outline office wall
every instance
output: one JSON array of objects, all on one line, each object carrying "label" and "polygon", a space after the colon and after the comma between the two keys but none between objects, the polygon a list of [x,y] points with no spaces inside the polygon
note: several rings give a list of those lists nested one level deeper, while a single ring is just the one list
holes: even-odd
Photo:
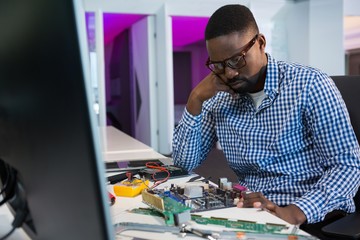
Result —
[{"label": "office wall", "polygon": [[250,6],[258,22],[260,30],[267,36],[267,51],[271,53],[275,58],[309,65],[321,69],[331,75],[340,75],[344,74],[345,69],[343,25],[343,0],[337,0],[296,1],[274,0],[264,1],[258,0],[252,0]]},{"label": "office wall", "polygon": [[[185,46],[179,47],[174,48],[174,52],[182,52],[190,54],[189,63],[190,65],[185,64],[181,64],[181,66],[178,66],[179,72],[182,68],[183,71],[187,71],[189,70],[184,68],[190,68],[191,72],[190,73],[190,78],[189,78],[191,86],[190,85],[190,90],[195,87],[198,83],[210,73],[210,71],[205,65],[208,55],[206,47],[205,40],[202,40]],[[187,97],[190,92],[191,91],[187,90],[183,93],[176,92],[175,94],[184,95],[180,98]],[[175,105],[180,103],[175,100]],[[180,64],[175,62],[177,60],[174,60],[174,64]],[[175,74],[176,74],[174,71],[174,78],[176,77]]]},{"label": "office wall", "polygon": [[313,66],[321,69],[331,75],[343,75],[345,72],[344,43],[343,24],[343,0],[318,0],[316,1],[309,1],[310,22],[309,27],[309,64]]},{"label": "office wall", "polygon": [[132,118],[133,106],[132,100],[130,76],[131,76],[131,66],[129,57],[130,53],[129,44],[129,31],[127,30],[115,37],[113,41],[105,46],[105,67],[104,65],[105,73],[105,85],[106,107],[106,115],[110,125],[112,125],[128,134],[133,135],[133,130],[134,122]]},{"label": "office wall", "polygon": [[186,104],[188,98],[188,94],[189,94],[192,88],[192,81],[191,52],[185,51],[181,51],[177,52],[174,52],[173,55],[174,82],[174,105],[182,105]]},{"label": "office wall", "polygon": [[210,73],[210,71],[205,65],[208,55],[205,43],[205,41],[201,41],[190,46],[189,47],[192,53],[192,59],[191,57],[192,63],[192,88],[193,88],[204,78]]},{"label": "office wall", "polygon": [[286,19],[290,8],[293,4],[292,2],[285,0],[269,0],[265,2],[260,0],[252,0],[250,3],[250,7],[258,24],[259,30],[265,36],[266,40],[266,51],[270,54],[277,59],[282,60],[288,60],[289,56],[288,52],[289,50],[288,46],[287,19]]},{"label": "office wall", "polygon": [[154,23],[155,21],[153,16],[149,16],[138,21],[131,26],[131,33],[130,64],[132,65],[131,72],[131,81],[132,87],[131,87],[133,123],[134,123],[133,136],[137,139],[149,146],[157,147],[157,142],[151,137],[156,135],[156,130],[154,121],[154,116],[156,113],[154,104],[151,99],[151,95],[155,95],[153,87],[155,84],[155,78],[152,69],[155,62],[154,46],[155,44],[153,39],[154,33]]}]

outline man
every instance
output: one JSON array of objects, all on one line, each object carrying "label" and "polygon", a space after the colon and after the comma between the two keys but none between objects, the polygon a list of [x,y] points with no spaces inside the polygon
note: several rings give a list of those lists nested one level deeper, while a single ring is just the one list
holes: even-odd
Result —
[{"label": "man", "polygon": [[353,198],[359,186],[360,178],[360,155],[359,146],[350,122],[346,107],[338,90],[329,76],[319,70],[298,64],[277,61],[269,54],[265,52],[266,40],[264,35],[260,33],[253,15],[249,9],[241,5],[227,5],[218,9],[210,18],[205,31],[205,37],[209,58],[206,64],[211,71],[191,92],[182,118],[174,132],[173,145],[173,158],[175,164],[191,170],[198,166],[205,158],[216,142],[220,143],[229,165],[237,175],[240,183],[253,192],[243,195],[243,200],[237,207],[256,207],[265,209],[292,224],[315,223],[322,221],[328,213],[338,210],[349,213],[355,211]]}]

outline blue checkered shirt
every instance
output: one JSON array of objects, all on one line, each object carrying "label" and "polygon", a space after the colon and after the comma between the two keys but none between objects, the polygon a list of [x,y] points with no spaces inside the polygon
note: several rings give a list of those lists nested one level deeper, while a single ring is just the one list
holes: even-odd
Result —
[{"label": "blue checkered shirt", "polygon": [[319,70],[298,64],[277,61],[268,54],[268,63],[264,91],[266,96],[259,108],[255,109],[252,99],[246,93],[233,98],[229,93],[220,92],[210,99],[204,102],[201,114],[196,116],[191,115],[185,108],[182,118],[174,131],[173,144],[173,158],[175,164],[191,170],[201,164],[215,143],[219,141],[229,165],[237,175],[240,183],[253,191],[262,192],[264,196],[278,205],[283,206],[294,204],[300,208],[306,216],[308,223],[314,223],[322,220],[326,214],[336,209],[352,212],[356,211],[353,200],[360,181],[360,155],[359,146],[352,128],[344,101],[331,78]]}]

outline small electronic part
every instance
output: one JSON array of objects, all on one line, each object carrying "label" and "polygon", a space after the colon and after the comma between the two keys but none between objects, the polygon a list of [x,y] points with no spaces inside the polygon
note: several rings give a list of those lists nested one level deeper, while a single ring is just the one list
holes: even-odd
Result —
[{"label": "small electronic part", "polygon": [[227,178],[219,178],[219,180],[218,185],[220,189],[227,190],[233,190],[233,186],[231,181],[230,183]]},{"label": "small electronic part", "polygon": [[191,219],[190,212],[191,208],[190,208],[175,200],[167,196],[163,193],[157,194],[152,191],[154,190],[143,190],[142,193],[142,199],[144,203],[148,205],[152,208],[158,211],[163,215],[165,219],[165,223],[168,225],[174,225],[178,226],[190,220]]},{"label": "small electronic part", "polygon": [[228,182],[228,179],[226,178],[219,178],[218,182],[218,186],[219,188],[223,188],[224,184],[224,183]]},{"label": "small electronic part", "polygon": [[133,175],[134,175],[138,174],[140,170],[128,170],[128,171],[117,174],[107,177],[107,179],[110,184],[114,184],[122,181],[123,180],[127,179],[128,178],[128,174],[131,173]]},{"label": "small electronic part", "polygon": [[234,184],[232,187],[234,191],[242,192],[243,191],[248,191],[248,189],[246,187],[239,184]]},{"label": "small electronic part", "polygon": [[203,188],[201,186],[197,186],[187,185],[186,187],[185,185],[184,192],[184,196],[185,196],[191,199],[196,198],[204,197],[203,196]]},{"label": "small electronic part", "polygon": [[132,180],[127,179],[117,184],[113,185],[113,189],[116,196],[129,197],[134,197],[140,194],[142,190],[148,188],[149,182],[149,180],[135,179],[130,179]]}]

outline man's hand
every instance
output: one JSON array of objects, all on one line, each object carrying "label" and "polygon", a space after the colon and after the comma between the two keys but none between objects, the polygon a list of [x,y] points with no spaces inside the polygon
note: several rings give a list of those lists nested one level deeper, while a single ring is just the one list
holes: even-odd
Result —
[{"label": "man's hand", "polygon": [[306,221],[306,217],[302,210],[295,205],[291,204],[285,207],[280,207],[275,204],[264,197],[261,192],[256,192],[248,193],[242,192],[242,198],[236,206],[240,207],[252,208],[250,207],[259,208],[265,210],[286,221],[291,224],[298,225],[303,223]]},{"label": "man's hand", "polygon": [[192,90],[188,99],[187,105],[186,107],[189,113],[193,114],[191,115],[196,115],[200,114],[202,107],[203,102],[212,97],[217,93],[220,91],[223,91],[228,92],[233,95],[235,94],[233,90],[219,77],[213,73],[210,73]]}]

